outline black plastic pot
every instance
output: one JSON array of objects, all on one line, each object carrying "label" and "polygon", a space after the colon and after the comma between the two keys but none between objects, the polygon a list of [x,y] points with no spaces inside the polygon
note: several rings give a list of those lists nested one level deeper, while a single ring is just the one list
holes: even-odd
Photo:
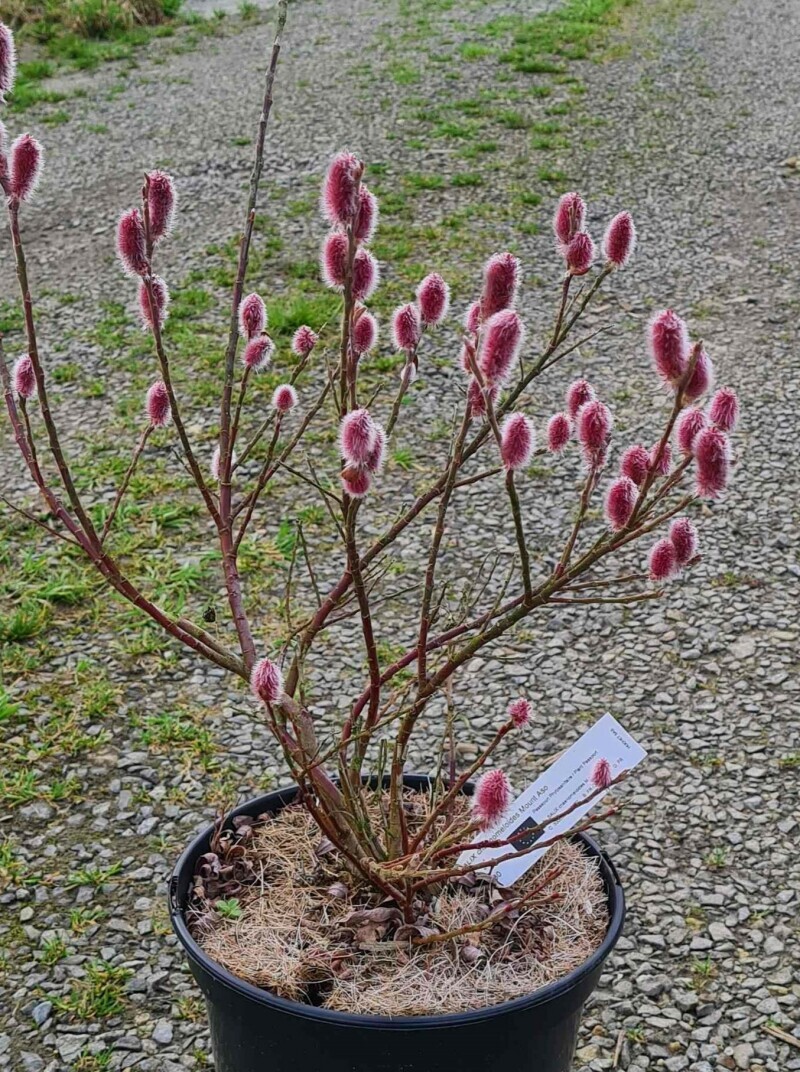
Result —
[{"label": "black plastic pot", "polygon": [[[604,964],[621,934],[625,914],[624,893],[612,862],[589,837],[579,836],[588,855],[598,857],[608,899],[610,925],[603,943],[585,963],[565,977],[524,997],[486,1008],[447,1015],[391,1018],[347,1014],[285,1000],[244,982],[210,959],[189,934],[184,913],[197,858],[208,850],[211,827],[190,845],[178,862],[170,884],[170,910],[173,927],[189,959],[191,970],[207,1001],[216,1072],[478,1072],[505,1068],[528,1072],[568,1072],[571,1066],[583,1005],[597,985]],[[291,802],[297,791],[291,788],[265,795],[238,808],[234,814],[254,815],[279,810]],[[409,775],[405,783],[414,788],[427,788],[428,778]]]}]

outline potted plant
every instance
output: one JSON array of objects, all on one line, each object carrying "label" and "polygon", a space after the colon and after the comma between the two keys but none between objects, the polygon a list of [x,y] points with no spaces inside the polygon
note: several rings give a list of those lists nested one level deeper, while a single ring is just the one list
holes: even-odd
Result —
[{"label": "potted plant", "polygon": [[[511,804],[510,780],[495,763],[498,745],[530,724],[531,700],[511,695],[490,742],[459,770],[451,682],[473,657],[545,606],[625,604],[660,598],[666,583],[698,561],[698,535],[687,515],[699,498],[718,498],[728,483],[738,398],[723,387],[705,404],[713,379],[710,358],[672,310],[656,313],[648,328],[653,364],[664,389],[665,415],[652,444],[628,444],[611,469],[612,414],[585,378],[572,380],[538,447],[530,412],[536,381],[577,352],[581,320],[601,287],[626,265],[636,244],[633,220],[623,211],[609,222],[598,259],[578,193],[562,196],[554,217],[557,254],[563,264],[553,326],[542,346],[526,346],[518,309],[519,262],[507,251],[491,257],[459,334],[449,410],[456,414],[439,472],[409,498],[381,492],[393,483],[384,471],[386,448],[402,432],[424,444],[424,426],[414,426],[415,379],[425,364],[425,339],[449,316],[450,288],[433,272],[390,318],[397,374],[389,388],[372,370],[379,325],[367,306],[379,282],[378,264],[369,248],[379,212],[361,160],[344,151],[331,162],[323,183],[322,279],[341,295],[341,319],[334,346],[316,324],[296,331],[291,355],[274,353],[263,298],[245,288],[285,7],[283,3],[268,71],[220,379],[221,402],[213,456],[202,459],[189,431],[163,333],[170,296],[157,262],[175,211],[175,184],[160,170],[146,175],[140,205],[122,214],[117,229],[118,258],[134,284],[159,371],[146,396],[140,439],[110,506],[88,506],[75,484],[49,401],[46,363],[40,351],[20,224],[42,167],[42,148],[29,134],[0,147],[0,170],[24,313],[26,348],[11,370],[0,360],[6,406],[16,443],[47,510],[43,517],[15,506],[49,533],[81,549],[111,587],[185,646],[247,683],[291,774],[293,786],[246,803],[203,833],[181,856],[169,891],[173,923],[208,1003],[216,1066],[222,1072],[324,1068],[342,1070],[482,1069],[506,1060],[545,1072],[565,1072],[572,1058],[581,1011],[622,928],[625,900],[613,865],[583,831],[600,816],[583,816],[628,771],[600,754],[587,770],[586,793],[512,834],[497,835]],[[166,442],[179,447],[217,542],[231,623],[202,623],[160,605],[135,581],[114,551],[115,522],[136,468]],[[272,593],[286,623],[264,651],[239,565],[255,518],[278,480],[323,503],[329,524],[317,552],[297,527],[288,570]],[[530,540],[535,521],[524,491],[531,459],[545,453],[580,475],[576,509],[559,545],[533,559]],[[502,577],[491,549],[479,548],[468,569],[450,553],[453,509],[471,487],[498,485],[507,507],[492,522],[513,534],[517,553]],[[314,710],[314,689],[334,635],[354,641],[366,678],[330,734]],[[428,715],[440,742],[437,768],[425,778],[408,772],[408,754]],[[271,365],[286,369],[267,410],[248,415],[259,373]],[[412,583],[394,581],[393,551],[417,531]],[[0,91],[14,84],[14,38],[0,26]],[[503,886],[497,868],[535,853],[538,861],[515,883]],[[649,547],[646,565],[630,565],[643,542]],[[380,641],[388,629],[394,651],[387,657]]]}]

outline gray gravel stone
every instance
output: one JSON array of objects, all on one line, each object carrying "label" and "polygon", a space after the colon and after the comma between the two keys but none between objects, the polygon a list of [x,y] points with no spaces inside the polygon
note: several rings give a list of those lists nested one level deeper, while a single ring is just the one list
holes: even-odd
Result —
[{"label": "gray gravel stone", "polygon": [[753,1046],[749,1043],[742,1043],[733,1048],[732,1055],[737,1069],[749,1069],[751,1060],[753,1056],[754,1052]]},{"label": "gray gravel stone", "polygon": [[85,1034],[78,1034],[74,1035],[59,1035],[55,1044],[61,1059],[66,1062],[70,1062],[77,1058],[83,1048],[84,1044],[88,1041],[89,1036]]},{"label": "gray gravel stone", "polygon": [[42,1072],[45,1068],[45,1060],[37,1054],[29,1051],[21,1051],[20,1058],[22,1065],[22,1072]]},{"label": "gray gravel stone", "polygon": [[51,1014],[53,1007],[52,1002],[48,1001],[40,1001],[33,1009],[31,1014],[37,1025],[41,1026],[47,1021]]},{"label": "gray gravel stone", "polygon": [[174,1032],[172,1024],[168,1021],[161,1021],[157,1023],[153,1031],[152,1036],[154,1041],[162,1045],[167,1045],[172,1042]]}]

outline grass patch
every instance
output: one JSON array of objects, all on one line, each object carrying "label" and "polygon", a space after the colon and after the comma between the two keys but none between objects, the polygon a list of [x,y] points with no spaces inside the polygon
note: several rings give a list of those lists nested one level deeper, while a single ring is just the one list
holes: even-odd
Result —
[{"label": "grass patch", "polygon": [[60,109],[42,117],[42,122],[48,125],[60,125],[69,121],[70,117],[69,113],[62,109]]},{"label": "grass patch", "polygon": [[490,46],[476,42],[468,42],[461,45],[460,50],[460,55],[467,60],[475,60],[483,58],[493,53],[494,49]]},{"label": "grass patch", "polygon": [[0,18],[17,30],[36,39],[45,39],[57,34],[71,34],[89,39],[103,39],[140,26],[161,25],[178,14],[181,0],[0,0]]},{"label": "grass patch", "polygon": [[110,1017],[121,1012],[124,1007],[124,984],[133,973],[130,969],[115,966],[102,962],[95,962],[87,965],[85,976],[81,979],[76,980],[67,996],[54,1003],[59,1010],[68,1014],[74,1019],[89,1022]]},{"label": "grass patch", "polygon": [[170,712],[155,715],[145,716],[142,727],[142,741],[153,751],[169,752],[175,755],[185,752],[202,761],[208,762],[213,755],[214,749],[212,735],[203,723],[203,712],[199,713],[194,719],[186,715]]},{"label": "grass patch", "polygon": [[71,909],[69,920],[70,929],[74,935],[80,936],[98,923],[105,917],[105,913],[103,909],[99,907],[93,907],[79,906]]},{"label": "grass patch", "polygon": [[[0,19],[14,29],[20,46],[32,45],[41,55],[19,66],[16,84],[8,99],[11,111],[21,111],[37,103],[56,103],[65,99],[65,95],[48,89],[41,84],[54,75],[62,67],[85,70],[94,68],[104,61],[129,59],[135,50],[156,36],[171,35],[182,0],[32,0],[0,0]],[[55,124],[66,122],[70,116],[60,110],[44,117],[44,122]]]},{"label": "grass patch", "polygon": [[537,176],[540,181],[544,183],[553,184],[563,183],[567,178],[566,173],[560,170],[544,166],[537,169]]},{"label": "grass patch", "polygon": [[511,44],[500,54],[500,60],[519,72],[529,74],[559,74],[564,72],[564,61],[586,60],[605,42],[609,28],[618,23],[620,9],[630,6],[635,0],[568,0],[557,9],[528,20],[513,16],[493,20],[486,28],[490,36],[511,37]]},{"label": "grass patch", "polygon": [[16,843],[9,837],[5,837],[0,843],[0,892],[4,892],[8,887],[21,885],[26,879],[26,863],[18,856]]},{"label": "grass patch", "polygon": [[114,1056],[114,1052],[110,1049],[105,1049],[97,1053],[93,1053],[87,1050],[81,1052],[74,1065],[72,1066],[73,1072],[104,1072],[111,1068],[111,1062]]},{"label": "grass patch", "polygon": [[480,175],[472,172],[463,172],[453,176],[451,180],[451,185],[455,187],[475,187],[483,185],[484,180]]},{"label": "grass patch", "polygon": [[10,720],[18,711],[19,705],[12,702],[7,692],[0,686],[0,723]]},{"label": "grass patch", "polygon": [[0,805],[19,806],[40,798],[55,803],[76,797],[81,784],[73,777],[54,779],[49,786],[40,786],[36,772],[25,770],[17,770],[7,774],[0,774]]},{"label": "grass patch", "polygon": [[67,946],[61,938],[55,936],[42,940],[41,963],[46,966],[53,966],[67,955]]},{"label": "grass patch", "polygon": [[513,130],[519,130],[526,129],[529,125],[529,121],[521,112],[514,110],[503,110],[497,114],[497,121],[503,126]]},{"label": "grass patch", "polygon": [[406,186],[415,191],[428,190],[437,190],[442,189],[445,185],[445,180],[441,175],[435,174],[412,174],[405,175],[403,180]]},{"label": "grass patch", "polygon": [[7,614],[0,615],[0,643],[20,643],[37,635],[43,631],[48,621],[49,611],[47,607],[30,600],[26,600]]},{"label": "grass patch", "polygon": [[435,137],[446,137],[458,139],[468,139],[473,137],[475,133],[475,127],[472,125],[451,121],[446,121],[436,125],[432,132]]},{"label": "grass patch", "polygon": [[397,85],[410,85],[419,83],[422,79],[421,71],[410,63],[397,61],[390,64],[388,69],[390,76]]},{"label": "grass patch", "polygon": [[123,866],[119,863],[114,863],[106,868],[91,867],[80,869],[70,874],[65,881],[66,889],[88,886],[98,889],[121,872]]}]

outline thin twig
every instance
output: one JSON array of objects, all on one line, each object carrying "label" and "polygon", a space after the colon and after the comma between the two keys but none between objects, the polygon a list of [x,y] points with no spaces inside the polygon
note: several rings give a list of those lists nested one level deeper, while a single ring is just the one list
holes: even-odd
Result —
[{"label": "thin twig", "polygon": [[766,1033],[795,1048],[800,1049],[800,1038],[799,1038],[780,1028],[776,1025],[767,1023],[762,1026],[762,1030]]},{"label": "thin twig", "polygon": [[145,427],[138,443],[133,453],[132,458],[105,522],[99,538],[100,546],[104,543],[116,515],[117,511],[131,480],[137,465],[138,461],[153,430],[153,425],[149,422]]},{"label": "thin twig", "polygon": [[57,429],[50,410],[45,377],[39,354],[37,336],[33,312],[33,304],[28,277],[26,260],[19,225],[19,201],[11,195],[7,179],[3,177],[2,186],[7,196],[7,210],[15,258],[17,277],[22,301],[27,345],[36,383],[38,404],[47,434],[51,453],[73,511],[88,539],[96,546],[97,534],[93,524],[82,504],[62,449]]},{"label": "thin twig", "polygon": [[312,565],[308,548],[303,529],[302,523],[298,522],[297,531],[298,529],[298,539],[300,543],[303,554],[306,567],[314,592],[318,606],[322,604],[322,599],[314,570]]},{"label": "thin twig", "polygon": [[10,510],[34,524],[51,535],[72,546],[80,546],[76,540],[53,528],[39,518],[23,508],[17,506],[4,496],[0,494],[0,499]]}]

